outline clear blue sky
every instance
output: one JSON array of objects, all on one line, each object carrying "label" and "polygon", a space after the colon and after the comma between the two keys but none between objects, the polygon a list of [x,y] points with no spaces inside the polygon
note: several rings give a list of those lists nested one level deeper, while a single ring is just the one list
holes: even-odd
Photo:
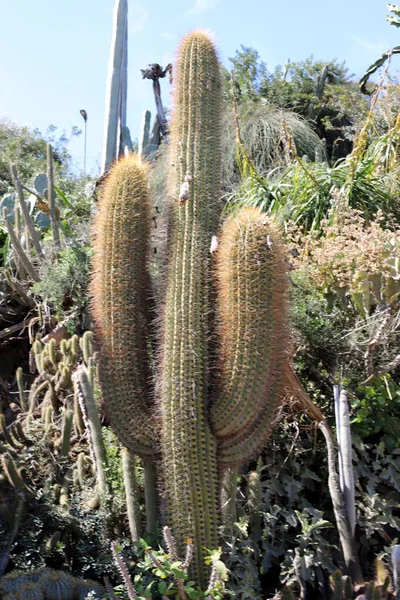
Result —
[{"label": "clear blue sky", "polygon": [[[316,59],[345,61],[351,73],[359,75],[385,50],[400,43],[400,31],[385,21],[386,3],[380,0],[287,0],[282,2],[264,0],[129,0],[129,51],[128,123],[133,138],[138,136],[141,112],[147,108],[155,112],[151,81],[141,79],[140,69],[154,61],[164,66],[172,60],[180,37],[198,27],[213,30],[222,61],[228,66],[228,60],[242,44],[256,48],[270,70],[289,59],[293,61],[304,59],[313,54]],[[101,154],[105,98],[105,89],[111,34],[114,0],[0,0],[1,15],[0,56],[0,116],[6,115],[20,124],[27,124],[44,132],[51,123],[68,133],[72,125],[84,125],[78,110],[85,108],[88,114],[88,167],[94,170]],[[83,167],[83,136],[69,145],[77,168]],[[169,83],[162,79],[162,91],[165,105],[169,103]],[[394,56],[393,69],[398,69],[399,58]]]}]

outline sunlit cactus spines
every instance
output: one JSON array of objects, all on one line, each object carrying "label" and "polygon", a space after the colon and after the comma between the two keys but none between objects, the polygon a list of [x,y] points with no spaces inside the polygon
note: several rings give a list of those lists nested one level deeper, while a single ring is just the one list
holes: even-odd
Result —
[{"label": "sunlit cactus spines", "polygon": [[146,168],[135,155],[119,161],[110,172],[102,191],[98,213],[94,225],[94,242],[93,279],[91,284],[92,306],[97,340],[100,344],[101,352],[99,375],[108,415],[114,428],[124,445],[140,456],[148,456],[154,454],[154,433],[149,412],[149,370],[147,358],[149,338],[146,319],[151,292],[150,279],[147,267],[148,243],[150,231],[150,203],[148,195]]},{"label": "sunlit cactus spines", "polygon": [[47,576],[41,579],[39,583],[41,584],[46,593],[46,597],[50,600],[70,600],[74,594],[76,586],[76,579],[67,573],[60,571],[55,571],[49,570]]},{"label": "sunlit cactus spines", "polygon": [[227,447],[237,448],[231,462],[224,455],[224,465],[236,464],[248,460],[262,445],[268,434],[280,393],[279,383],[286,357],[288,338],[287,315],[287,275],[280,233],[258,209],[249,208],[240,212],[238,216],[227,220],[221,232],[216,269],[218,308],[218,320],[220,332],[220,384],[216,400],[212,408],[211,417],[214,432],[220,442],[224,454]]},{"label": "sunlit cactus spines", "polygon": [[[136,157],[124,158],[113,166],[103,186],[98,215],[95,220],[94,273],[91,289],[97,346],[100,354],[99,377],[107,412],[122,443],[131,451],[144,459],[146,494],[148,508],[154,507],[154,484],[147,485],[148,465],[161,465],[161,488],[164,499],[166,520],[176,541],[178,554],[183,555],[187,538],[193,539],[195,553],[189,575],[203,587],[208,586],[209,570],[204,561],[206,548],[217,549],[220,520],[219,489],[226,469],[246,462],[261,449],[271,429],[280,392],[282,372],[287,350],[286,272],[283,247],[278,230],[256,209],[247,209],[221,226],[221,148],[222,74],[214,44],[205,32],[196,31],[183,39],[179,49],[174,75],[174,107],[169,136],[169,160],[171,165],[167,197],[169,221],[164,293],[158,316],[150,312],[151,288],[148,267],[148,250],[151,219],[147,189],[147,170]],[[158,325],[160,333],[155,337],[152,330]]]},{"label": "sunlit cactus spines", "polygon": [[201,549],[216,547],[219,518],[217,507],[217,481],[216,442],[211,433],[208,417],[211,361],[210,345],[211,269],[210,241],[218,223],[221,173],[220,166],[222,85],[220,67],[213,43],[204,32],[196,32],[183,39],[179,50],[175,76],[174,112],[171,125],[170,150],[173,167],[170,185],[171,219],[169,244],[170,248],[163,328],[161,374],[162,436],[162,449],[169,524],[180,545],[188,535],[193,538],[198,553],[195,570],[200,580],[205,580],[205,568],[201,556]]}]

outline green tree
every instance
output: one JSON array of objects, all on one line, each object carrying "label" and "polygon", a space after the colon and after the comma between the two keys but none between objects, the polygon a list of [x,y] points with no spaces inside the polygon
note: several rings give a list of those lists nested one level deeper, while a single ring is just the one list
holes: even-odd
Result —
[{"label": "green tree", "polygon": [[72,136],[80,135],[80,130],[72,128],[70,136],[63,134],[56,136],[57,128],[51,124],[48,128],[44,136],[39,130],[19,125],[3,117],[0,121],[0,196],[7,192],[12,183],[10,172],[10,163],[16,164],[22,181],[27,183],[34,174],[46,171],[46,143],[51,141],[53,148],[53,157],[57,171],[67,171],[70,163],[70,156],[67,150],[67,146]]},{"label": "green tree", "polygon": [[235,56],[229,59],[232,64],[232,73],[235,84],[236,91],[239,101],[244,100],[255,100],[260,99],[263,83],[268,76],[266,64],[261,60],[258,51],[252,48],[241,45],[241,51],[237,50]]}]

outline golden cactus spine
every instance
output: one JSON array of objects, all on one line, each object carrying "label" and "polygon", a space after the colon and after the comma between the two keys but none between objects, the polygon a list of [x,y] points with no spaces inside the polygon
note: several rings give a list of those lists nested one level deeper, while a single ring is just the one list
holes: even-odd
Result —
[{"label": "golden cactus spine", "polygon": [[97,340],[100,347],[99,377],[110,421],[124,445],[140,456],[151,456],[154,451],[154,432],[149,411],[150,393],[148,358],[148,304],[151,293],[150,277],[147,268],[147,260],[150,225],[150,209],[147,186],[146,169],[135,155],[118,161],[111,171],[102,190],[98,213],[94,223],[94,241],[93,278],[91,283],[92,307]]}]

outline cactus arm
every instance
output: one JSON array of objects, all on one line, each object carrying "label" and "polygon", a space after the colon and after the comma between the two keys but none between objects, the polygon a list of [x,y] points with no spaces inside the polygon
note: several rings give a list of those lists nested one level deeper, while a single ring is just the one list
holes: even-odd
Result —
[{"label": "cactus arm", "polygon": [[262,449],[272,432],[275,415],[275,410],[270,406],[271,398],[278,400],[281,396],[280,389],[280,379],[277,378],[270,390],[266,399],[266,406],[261,414],[258,415],[256,420],[250,422],[248,428],[234,438],[221,440],[218,445],[218,465],[220,469],[224,469],[237,466],[244,464],[257,455],[258,452]]},{"label": "cactus arm", "polygon": [[100,347],[99,380],[110,420],[122,443],[134,453],[142,457],[153,455],[156,435],[150,412],[151,383],[149,373],[149,342],[147,316],[149,299],[151,295],[150,277],[146,265],[150,224],[150,209],[147,186],[146,168],[139,163],[135,155],[119,161],[113,168],[107,178],[101,197],[94,227],[95,237],[94,241],[93,276],[91,287],[92,309],[95,325],[95,336]]},{"label": "cactus arm", "polygon": [[266,433],[270,428],[268,423],[272,422],[277,404],[279,388],[276,382],[280,379],[285,359],[288,335],[286,299],[287,275],[279,233],[257,209],[247,208],[227,222],[223,228],[219,245],[216,270],[218,294],[218,311],[221,341],[221,375],[220,388],[211,411],[211,417],[214,433],[220,441],[230,440],[224,446],[233,450],[237,439],[239,449],[249,446],[242,459],[247,460],[247,453],[257,450],[264,439],[257,422],[261,421]]},{"label": "cactus arm", "polygon": [[[171,194],[170,258],[166,293],[161,370],[162,452],[164,460],[164,475],[168,512],[168,521],[180,549],[184,548],[184,541],[187,536],[192,537],[197,552],[193,568],[193,577],[206,586],[207,577],[202,555],[203,547],[213,548],[217,547],[218,513],[217,508],[216,445],[207,420],[207,407],[210,363],[209,358],[210,262],[209,244],[216,225],[220,179],[220,138],[221,90],[220,69],[213,45],[204,32],[195,32],[182,40],[176,71],[175,111],[171,127],[170,147],[174,166]],[[188,194],[181,195],[182,186],[187,188]]]}]

